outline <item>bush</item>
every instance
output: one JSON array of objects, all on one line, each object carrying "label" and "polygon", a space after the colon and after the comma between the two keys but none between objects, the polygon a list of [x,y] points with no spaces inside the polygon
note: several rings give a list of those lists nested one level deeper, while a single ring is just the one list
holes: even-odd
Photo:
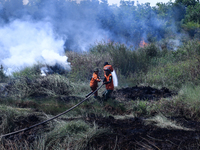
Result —
[{"label": "bush", "polygon": [[136,101],[136,102],[133,106],[133,111],[135,115],[142,115],[143,116],[148,114],[147,105],[148,102],[146,101]]},{"label": "bush", "polygon": [[[50,75],[43,77],[39,76],[34,78],[35,79],[30,79],[26,77],[15,78],[11,80],[9,84],[6,87],[4,93],[8,93],[6,94],[8,97],[19,98],[23,98],[31,96],[49,96],[64,95],[68,95],[70,94],[72,89],[68,80],[68,79],[63,76],[59,75]],[[0,94],[4,97],[3,93]]]},{"label": "bush", "polygon": [[[101,77],[103,77],[103,68],[104,62],[108,62],[112,64],[112,61],[109,55],[107,54],[102,54],[104,55],[99,54],[87,53],[80,53],[70,52],[66,52],[66,54],[68,58],[68,60],[71,64],[71,70],[68,75],[71,81],[75,82],[84,81],[89,81],[93,73],[94,68],[98,67],[100,70],[99,74],[100,74]],[[102,68],[102,72],[101,70]]]},{"label": "bush", "polygon": [[156,46],[155,44],[149,44],[148,46],[144,47],[147,59],[149,58],[158,57],[159,55],[159,50]]},{"label": "bush", "polygon": [[0,71],[0,82],[5,82],[7,78],[4,72],[4,69],[2,65],[1,64]]},{"label": "bush", "polygon": [[26,77],[31,79],[37,76],[40,76],[41,72],[40,69],[40,65],[35,65],[31,67],[27,67],[20,71],[17,71],[12,73],[13,77]]},{"label": "bush", "polygon": [[70,122],[66,127],[66,131],[70,133],[71,134],[76,134],[81,132],[85,132],[89,129],[89,125],[82,121],[72,121],[74,122]]},{"label": "bush", "polygon": [[109,53],[113,61],[113,65],[116,70],[117,68],[117,70],[121,75],[125,75],[125,76],[129,74],[130,72],[134,72],[136,68],[136,56],[134,52],[130,49],[125,46],[126,45],[121,44],[117,44],[113,47],[114,48],[110,50]]}]

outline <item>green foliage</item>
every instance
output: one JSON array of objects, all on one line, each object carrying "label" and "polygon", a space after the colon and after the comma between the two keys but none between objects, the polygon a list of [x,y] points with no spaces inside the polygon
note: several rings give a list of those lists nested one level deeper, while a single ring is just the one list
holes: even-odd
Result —
[{"label": "green foliage", "polygon": [[149,61],[147,61],[145,51],[142,52],[143,58],[144,59],[140,59],[140,62],[145,60],[145,61],[150,63],[143,63],[148,65],[145,65],[147,66],[142,68],[147,68],[146,71],[141,70],[135,71],[134,75],[130,76],[132,82],[137,84],[138,83],[144,83],[148,85],[152,85],[160,87],[164,86],[172,89],[177,90],[182,87],[185,83],[192,82],[190,83],[198,84],[200,83],[199,72],[199,51],[200,49],[198,41],[193,40],[185,43],[181,46],[175,51],[159,51],[158,56],[154,58]]},{"label": "green foliage", "polygon": [[179,95],[178,99],[185,103],[188,106],[195,109],[192,110],[194,111],[199,111],[200,103],[200,94],[199,89],[200,91],[200,86],[189,85],[185,85],[187,86],[182,87],[180,91],[179,90]]},{"label": "green foliage", "polygon": [[[71,64],[71,70],[68,76],[69,77],[71,81],[76,82],[85,81],[89,82],[93,73],[94,68],[98,67],[100,71],[99,73],[100,77],[103,77],[103,70],[102,72],[104,62],[108,62],[112,64],[112,62],[109,55],[108,54],[104,54],[104,56],[102,53],[94,54],[92,53],[97,53],[96,50],[93,49],[91,53],[92,54],[86,53],[81,53],[67,52],[66,54],[68,58],[68,60]],[[97,50],[98,52],[98,49]]]},{"label": "green foliage", "polygon": [[175,0],[175,3],[178,4],[179,4],[179,3],[184,5],[185,7],[189,6],[193,6],[199,3],[199,0]]},{"label": "green foliage", "polygon": [[183,24],[183,27],[186,29],[190,30],[194,30],[200,27],[200,24],[195,22],[188,22],[185,24]]},{"label": "green foliage", "polygon": [[177,96],[174,97],[170,99],[162,99],[157,102],[156,102],[151,106],[150,111],[151,113],[155,114],[155,113],[159,114],[160,113],[165,114],[165,116],[183,117],[192,120],[200,121],[200,113],[199,109],[200,105],[199,94],[200,87],[193,84],[185,84],[179,91]]},{"label": "green foliage", "polygon": [[148,110],[147,106],[148,108],[147,103],[149,102],[145,101],[135,101],[137,102],[133,102],[133,113],[136,115],[140,115],[138,116],[142,115],[143,116],[148,114],[148,112],[147,108]]},{"label": "green foliage", "polygon": [[[129,48],[123,44],[111,43],[106,44],[106,43],[98,45],[92,47],[90,52],[83,55],[75,54],[70,53],[69,57],[70,56],[72,64],[71,79],[74,76],[77,81],[82,80],[88,79],[92,73],[92,69],[96,66],[101,67],[106,60],[105,57],[109,58],[109,63],[113,65],[113,66],[116,71],[120,85],[129,85],[144,84],[158,86],[165,86],[177,90],[184,84],[190,82],[197,84],[199,84],[199,75],[200,71],[199,66],[199,61],[200,45],[197,40],[191,40],[186,42],[181,46],[178,47],[176,51],[167,49],[166,46],[161,50],[158,48],[160,43],[156,43],[148,44],[147,46],[139,48],[135,50],[129,47]],[[89,80],[88,82],[88,87],[89,89]],[[103,72],[101,71],[101,77]],[[73,63],[77,65],[72,65]],[[89,76],[89,71],[91,72]],[[82,73],[80,77],[80,72]],[[79,77],[82,79],[77,79]]]},{"label": "green foliage", "polygon": [[195,22],[191,21],[187,22],[181,26],[189,33],[189,35],[192,37],[194,37],[198,30],[200,26],[199,21],[198,19],[198,22]]},{"label": "green foliage", "polygon": [[154,84],[167,87],[174,87],[174,90],[179,88],[183,85],[182,84],[186,83],[189,77],[188,70],[189,70],[189,66],[188,63],[182,63],[184,62],[176,64],[172,63],[166,64],[166,66],[162,67],[154,68],[150,71],[148,73],[146,77],[146,82],[152,84]]},{"label": "green foliage", "polygon": [[150,44],[149,46],[145,47],[146,56],[151,58],[155,57],[158,57],[159,51],[159,50],[156,46],[155,44]]},{"label": "green foliage", "polygon": [[13,77],[26,77],[31,79],[35,77],[40,75],[41,73],[40,69],[40,65],[35,65],[31,67],[27,67],[20,71],[14,72],[13,73]]},{"label": "green foliage", "polygon": [[[120,74],[126,76],[130,75],[130,73],[133,73],[140,70],[147,71],[149,65],[154,58],[160,55],[160,53],[158,49],[155,44],[150,44],[147,46],[143,48],[137,49],[139,50],[133,50],[130,46],[129,48],[123,44],[113,43],[100,43],[97,45],[92,47],[89,54],[80,55],[76,54],[68,53],[69,60],[72,64],[72,68],[71,77],[75,76],[76,78],[79,77],[79,70],[83,71],[82,72],[82,77],[86,77],[89,78],[89,74],[90,71],[92,75],[92,70],[96,65],[100,68],[104,67],[103,66],[103,63],[106,61],[113,65],[114,69]],[[80,68],[80,67],[84,68],[84,70]],[[102,72],[99,73],[102,75]]]},{"label": "green foliage", "polygon": [[177,49],[178,50],[173,52],[173,53],[177,60],[180,61],[189,59],[197,55],[198,55],[198,54],[200,50],[200,44],[199,42],[195,40],[193,40],[185,42],[182,46]]},{"label": "green foliage", "polygon": [[7,78],[4,72],[4,69],[2,65],[1,64],[0,71],[0,82],[5,82]]},{"label": "green foliage", "polygon": [[69,123],[66,127],[66,131],[70,133],[71,134],[76,134],[81,132],[85,132],[89,129],[89,125],[82,121],[73,121]]},{"label": "green foliage", "polygon": [[135,63],[136,61],[135,60],[136,56],[133,51],[125,46],[126,45],[120,44],[115,44],[113,48],[114,49],[110,49],[110,55],[113,61],[113,65],[115,69],[117,68],[120,73],[120,74],[124,75],[128,75],[130,71],[131,72],[134,72],[136,68],[136,63]]},{"label": "green foliage", "polygon": [[119,102],[110,98],[110,100],[109,98],[107,102],[105,102],[105,107],[110,107],[111,106],[113,111],[116,113],[122,114],[126,112],[127,109],[126,108],[124,104],[123,103],[119,103]]},{"label": "green foliage", "polygon": [[27,120],[26,118],[30,115],[31,115],[29,111],[20,110],[20,109],[13,107],[12,107],[5,105],[0,105],[0,121],[1,119],[0,124],[1,124],[0,128],[0,132],[4,134],[15,131],[19,129],[19,124],[18,126],[17,122],[20,122],[20,120]]},{"label": "green foliage", "polygon": [[99,129],[97,125],[95,123],[91,126],[83,121],[81,120],[77,120],[79,121],[72,121],[67,123],[63,122],[60,122],[60,125],[56,125],[54,129],[54,130],[47,134],[45,134],[46,137],[42,139],[45,143],[45,147],[48,149],[52,148],[53,149],[64,149],[67,147],[69,147],[75,149],[87,149],[87,148],[93,141],[93,139],[103,135],[104,134],[109,134],[109,131],[106,129]]},{"label": "green foliage", "polygon": [[188,6],[186,10],[186,14],[184,20],[183,19],[184,24],[181,26],[191,35],[189,36],[194,37],[195,33],[196,33],[200,26],[199,22],[200,14],[200,6],[199,2],[195,1],[191,1],[194,3],[192,4],[187,4]]}]

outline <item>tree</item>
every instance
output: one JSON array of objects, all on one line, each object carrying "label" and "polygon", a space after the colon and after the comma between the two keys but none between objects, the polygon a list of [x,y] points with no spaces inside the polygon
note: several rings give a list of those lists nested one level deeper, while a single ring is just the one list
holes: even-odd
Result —
[{"label": "tree", "polygon": [[188,6],[187,11],[186,9],[185,22],[194,22],[199,23],[200,19],[200,4],[199,3],[195,3],[197,4],[193,6],[193,5]]},{"label": "tree", "polygon": [[191,6],[197,5],[195,4],[199,3],[199,0],[175,0],[175,4],[182,4],[186,7]]}]

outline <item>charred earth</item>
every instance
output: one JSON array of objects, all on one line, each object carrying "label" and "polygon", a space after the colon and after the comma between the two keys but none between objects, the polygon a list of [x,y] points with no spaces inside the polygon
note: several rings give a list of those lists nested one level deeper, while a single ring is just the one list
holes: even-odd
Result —
[{"label": "charred earth", "polygon": [[[100,149],[104,150],[111,149],[134,149],[145,150],[147,149],[152,150],[163,149],[161,150],[184,149],[195,149],[199,148],[200,130],[200,123],[196,121],[182,117],[172,117],[174,116],[167,117],[164,115],[157,113],[151,116],[147,117],[137,117],[131,114],[129,110],[123,112],[116,109],[107,102],[103,102],[102,106],[103,106],[104,111],[108,111],[111,115],[107,116],[103,116],[92,113],[88,113],[88,115],[80,118],[75,118],[67,119],[59,118],[58,120],[69,122],[72,120],[80,119],[91,126],[94,123],[98,125],[98,129],[109,129],[108,132],[104,132],[92,137],[87,141],[86,145],[83,149]],[[114,91],[112,97],[115,99],[110,99],[119,104],[122,102],[127,102],[137,100],[143,100],[158,101],[163,98],[170,98],[177,94],[164,87],[159,89],[146,86],[134,87],[130,87],[119,89]],[[9,144],[15,141],[19,141],[31,144],[38,138],[41,134],[48,133],[51,129],[48,124],[45,124],[19,134],[14,135],[4,138],[4,147],[9,149]],[[17,130],[28,127],[42,121],[38,116],[34,115],[30,115],[30,116],[19,118],[13,122],[15,127],[13,130]],[[66,97],[59,99],[67,104],[77,98],[75,97]],[[92,103],[88,103],[80,108],[91,109],[95,109]],[[3,119],[1,116],[0,121],[0,125],[2,125]]]}]

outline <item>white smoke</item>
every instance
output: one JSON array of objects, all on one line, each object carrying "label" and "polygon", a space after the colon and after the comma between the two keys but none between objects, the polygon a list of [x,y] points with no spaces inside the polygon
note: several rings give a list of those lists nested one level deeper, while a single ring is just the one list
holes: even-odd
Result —
[{"label": "white smoke", "polygon": [[59,38],[54,34],[52,24],[47,21],[41,21],[35,22],[28,20],[14,20],[8,24],[0,27],[0,64],[2,64],[7,71],[6,74],[10,74],[15,71],[19,71],[21,69],[28,66],[28,67],[38,63],[50,65],[54,65],[57,63],[62,65],[66,69],[70,69],[70,65],[67,61],[67,57],[64,54],[64,50],[63,46],[66,39]]}]

